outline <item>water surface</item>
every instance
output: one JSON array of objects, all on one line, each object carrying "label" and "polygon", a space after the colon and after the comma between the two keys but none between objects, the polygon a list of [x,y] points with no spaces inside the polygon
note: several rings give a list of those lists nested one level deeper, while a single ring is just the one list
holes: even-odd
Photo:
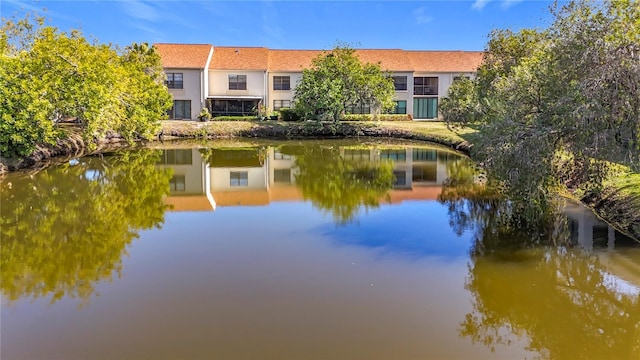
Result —
[{"label": "water surface", "polygon": [[193,145],[167,144],[165,149],[150,149],[77,159],[30,176],[10,175],[1,184],[1,220],[2,359],[76,358],[80,359],[203,358],[238,359],[434,359],[449,358],[635,359],[640,356],[640,248],[577,204],[567,204],[553,239],[501,224],[497,197],[465,157],[441,148],[392,141],[360,142],[350,141],[265,143],[247,141]]}]

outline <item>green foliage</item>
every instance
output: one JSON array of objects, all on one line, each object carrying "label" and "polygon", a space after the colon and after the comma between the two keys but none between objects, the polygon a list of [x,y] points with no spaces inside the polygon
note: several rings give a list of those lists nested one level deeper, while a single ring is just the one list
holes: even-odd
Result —
[{"label": "green foliage", "polygon": [[303,70],[303,75],[295,90],[295,110],[306,119],[320,119],[327,118],[337,122],[351,107],[360,106],[368,106],[377,114],[393,108],[394,104],[393,100],[394,90],[393,81],[389,74],[383,72],[378,64],[361,63],[354,49],[347,46],[338,45],[329,53],[322,54],[313,59],[311,68]]},{"label": "green foliage", "polygon": [[42,20],[33,21],[28,17],[21,20],[7,20],[2,27],[0,64],[2,107],[0,137],[10,140],[0,146],[1,155],[8,157],[29,155],[37,143],[52,143],[60,134],[54,130],[59,122],[68,119],[74,119],[82,126],[84,139],[89,140],[104,137],[109,131],[117,132],[129,140],[151,137],[158,129],[159,121],[171,106],[171,96],[164,85],[164,79],[159,54],[146,44],[132,44],[120,54],[110,46],[89,43],[77,29],[68,33],[60,32],[55,27],[43,26]]},{"label": "green foliage", "polygon": [[442,98],[440,104],[439,108],[444,120],[450,128],[452,124],[463,126],[474,123],[480,118],[478,102],[478,96],[475,81],[465,78],[457,79],[449,88],[447,97]]},{"label": "green foliage", "polygon": [[340,120],[343,121],[411,121],[412,119],[410,115],[406,114],[378,114],[380,115],[372,114],[346,114],[341,116]]},{"label": "green foliage", "polygon": [[[33,29],[35,25],[28,16],[27,18],[16,22],[11,21],[4,23],[0,35],[0,137],[0,156],[9,157],[28,154],[34,150],[36,143],[52,144],[59,134],[50,118],[54,111],[52,104],[41,96],[41,85],[42,79],[27,72],[24,56],[16,47],[25,47],[29,44],[22,44],[27,38],[33,36]],[[43,19],[36,19],[37,24],[41,24]]]},{"label": "green foliage", "polygon": [[257,120],[256,116],[217,116],[210,119],[213,121],[253,121]]},{"label": "green foliage", "polygon": [[607,175],[605,160],[626,164],[636,171],[640,169],[640,54],[640,4],[636,1],[614,1],[594,2],[574,0],[552,10],[555,20],[549,28],[541,31],[526,29],[516,32],[501,30],[492,32],[475,83],[453,84],[451,97],[440,106],[448,122],[464,124],[476,119],[480,119],[479,136],[472,153],[496,176],[507,184],[512,197],[526,200],[543,208],[561,184],[559,175],[567,164],[560,157],[569,156],[572,178],[562,178],[567,184],[601,183]]},{"label": "green foliage", "polygon": [[198,116],[198,118],[201,122],[205,122],[211,120],[211,115],[208,109],[209,108],[204,107]]},{"label": "green foliage", "polygon": [[77,164],[52,167],[29,177],[11,178],[1,183],[0,234],[2,241],[0,256],[2,267],[0,287],[4,296],[10,301],[26,298],[50,297],[52,302],[66,296],[86,299],[93,293],[96,282],[111,279],[113,275],[119,275],[122,268],[122,260],[128,246],[140,230],[158,227],[164,220],[165,205],[162,198],[169,193],[170,171],[157,169],[156,165],[160,158],[160,150],[143,150],[104,158],[90,157],[80,159]]},{"label": "green foliage", "polygon": [[298,113],[293,109],[285,108],[281,108],[280,111],[280,119],[283,121],[298,121],[302,120]]},{"label": "green foliage", "polygon": [[297,169],[296,184],[300,189],[304,198],[310,200],[317,208],[331,213],[336,221],[340,223],[347,223],[353,220],[361,208],[374,208],[379,206],[379,202],[393,186],[393,164],[389,162],[360,162],[344,159],[341,155],[339,146],[322,147],[312,146],[302,146],[300,147],[283,147],[280,152],[296,156],[295,165]]}]

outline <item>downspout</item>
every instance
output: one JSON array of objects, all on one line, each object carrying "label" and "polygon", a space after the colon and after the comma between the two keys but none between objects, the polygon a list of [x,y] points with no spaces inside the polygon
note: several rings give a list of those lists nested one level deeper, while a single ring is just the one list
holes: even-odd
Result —
[{"label": "downspout", "polygon": [[264,96],[263,95],[264,103],[263,105],[268,109],[269,108],[268,89],[268,77],[267,70],[265,70],[264,73],[264,88],[263,90]]}]

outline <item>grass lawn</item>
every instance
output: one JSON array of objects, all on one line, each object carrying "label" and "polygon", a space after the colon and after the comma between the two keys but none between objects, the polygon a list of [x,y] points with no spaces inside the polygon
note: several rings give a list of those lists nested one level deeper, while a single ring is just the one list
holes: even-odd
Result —
[{"label": "grass lawn", "polygon": [[468,128],[452,131],[447,128],[445,122],[433,121],[399,122],[344,122],[336,123],[264,121],[219,121],[203,122],[172,120],[162,121],[162,133],[167,136],[186,137],[208,137],[212,138],[270,136],[291,137],[302,137],[306,136],[315,138],[327,136],[327,129],[331,129],[329,135],[338,136],[342,135],[361,134],[372,136],[383,136],[431,141],[451,146],[464,142],[469,142],[468,137],[476,131]]}]

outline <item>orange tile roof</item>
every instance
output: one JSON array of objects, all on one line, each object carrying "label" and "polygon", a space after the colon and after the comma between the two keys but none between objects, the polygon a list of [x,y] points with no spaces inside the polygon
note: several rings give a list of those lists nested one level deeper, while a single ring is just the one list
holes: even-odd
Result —
[{"label": "orange tile roof", "polygon": [[[410,72],[475,72],[481,63],[483,55],[481,51],[427,51],[392,49],[357,49],[356,53],[362,62],[379,63],[382,69],[397,72],[405,71]],[[283,71],[289,72],[298,71],[310,67],[313,58],[326,52],[322,50],[292,50],[270,49],[263,47],[225,47],[213,47],[213,56],[208,69],[227,70],[267,70],[272,72]],[[155,44],[161,54],[164,67],[202,68],[206,61],[211,45],[171,44]]]},{"label": "orange tile roof", "polygon": [[196,68],[201,69],[205,68],[208,57],[212,47],[210,44],[172,44],[158,43],[154,45],[157,49],[161,57],[162,63],[164,68]]},{"label": "orange tile roof", "polygon": [[379,63],[383,71],[389,70],[390,71],[412,71],[412,64],[404,50],[398,49],[357,49],[356,53],[362,63],[372,63],[374,64]]},{"label": "orange tile roof", "polygon": [[483,53],[478,51],[405,51],[408,55],[410,61],[411,61],[413,70],[417,72],[475,72],[482,62]]},{"label": "orange tile roof", "polygon": [[309,68],[311,65],[312,59],[325,52],[321,50],[269,50],[269,56],[268,67],[269,71],[288,71],[292,72],[296,71],[301,72],[303,68]]},{"label": "orange tile roof", "polygon": [[209,69],[229,70],[267,70],[269,59],[269,49],[262,47],[214,47],[214,51],[211,63],[210,63]]},{"label": "orange tile roof", "polygon": [[[300,71],[304,68],[310,68],[313,58],[324,53],[329,53],[323,50],[269,50],[269,59],[268,70],[273,72],[278,71]],[[380,63],[382,70],[405,71],[412,71],[412,65],[404,51],[399,49],[357,49],[356,54],[363,63]]]}]

